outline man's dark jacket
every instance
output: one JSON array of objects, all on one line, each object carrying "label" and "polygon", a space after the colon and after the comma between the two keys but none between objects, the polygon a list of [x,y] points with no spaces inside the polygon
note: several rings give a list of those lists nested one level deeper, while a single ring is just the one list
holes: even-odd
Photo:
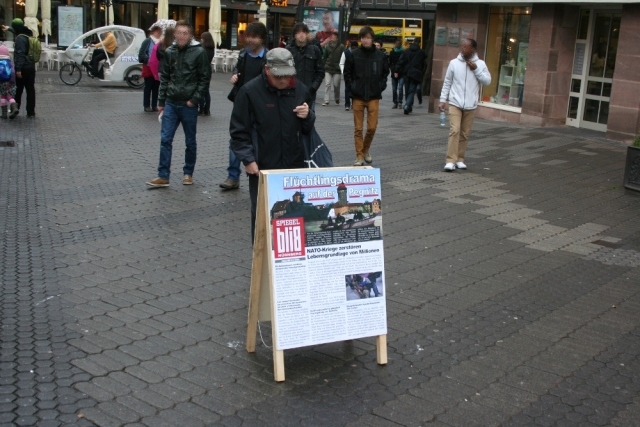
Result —
[{"label": "man's dark jacket", "polygon": [[20,72],[23,70],[32,71],[36,71],[36,64],[28,60],[29,46],[29,37],[32,36],[32,31],[24,25],[13,27],[15,35],[14,50],[14,66],[16,72]]},{"label": "man's dark jacket", "polygon": [[409,78],[416,83],[422,82],[424,69],[424,64],[426,56],[424,50],[420,49],[419,45],[412,43],[408,49],[404,51],[395,67],[394,71],[401,75]]},{"label": "man's dark jacket", "polygon": [[313,97],[324,80],[324,68],[322,62],[322,50],[314,44],[310,43],[301,48],[296,45],[295,40],[286,48],[291,52],[294,59],[296,70],[296,79],[306,85]]},{"label": "man's dark jacket", "polygon": [[231,149],[245,166],[256,161],[259,169],[279,169],[304,167],[305,151],[299,134],[309,134],[314,127],[315,115],[311,108],[306,119],[299,119],[292,110],[304,103],[311,106],[311,96],[305,85],[297,81],[292,88],[279,90],[269,85],[264,71],[260,76],[243,85],[236,97],[230,120]]},{"label": "man's dark jacket", "polygon": [[181,48],[175,43],[166,50],[163,59],[160,72],[161,78],[158,101],[159,106],[164,107],[166,101],[179,105],[186,104],[189,100],[195,105],[200,103],[209,87],[211,76],[211,67],[206,52],[198,42],[192,42]]},{"label": "man's dark jacket", "polygon": [[362,46],[352,51],[351,55],[346,56],[344,71],[345,84],[349,86],[351,98],[358,99],[365,101],[382,98],[382,92],[386,89],[389,70],[387,55],[377,49],[373,46],[368,49]]}]

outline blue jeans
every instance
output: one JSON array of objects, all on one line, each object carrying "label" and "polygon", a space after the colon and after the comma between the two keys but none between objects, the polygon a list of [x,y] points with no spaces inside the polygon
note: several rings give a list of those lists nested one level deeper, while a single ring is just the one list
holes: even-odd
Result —
[{"label": "blue jeans", "polygon": [[172,152],[172,144],[177,128],[181,122],[185,136],[185,160],[183,171],[184,175],[193,175],[196,161],[197,148],[196,137],[196,132],[198,113],[198,106],[190,107],[186,105],[177,105],[166,101],[162,119],[160,159],[158,169],[158,177],[165,179],[169,179],[171,166]]},{"label": "blue jeans", "polygon": [[235,181],[239,181],[241,170],[240,168],[241,162],[236,156],[234,152],[229,148],[229,165],[227,169],[228,173],[228,179]]},{"label": "blue jeans", "polygon": [[392,83],[393,103],[396,104],[402,104],[403,98],[404,78],[405,77],[401,76],[397,78],[392,77]]},{"label": "blue jeans", "polygon": [[406,99],[406,102],[403,108],[408,111],[411,112],[413,107],[414,99],[415,94],[418,87],[418,83],[415,82],[409,79],[408,79]]}]

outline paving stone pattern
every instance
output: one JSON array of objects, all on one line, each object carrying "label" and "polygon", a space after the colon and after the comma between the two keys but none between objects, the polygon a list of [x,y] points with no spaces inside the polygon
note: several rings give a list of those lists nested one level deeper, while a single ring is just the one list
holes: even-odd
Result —
[{"label": "paving stone pattern", "polygon": [[[142,113],[141,92],[122,87],[108,88],[86,78],[74,88],[59,83],[55,72],[38,72],[38,118],[0,122],[0,140],[16,140],[16,147],[0,148],[1,312],[0,425],[78,426],[406,426],[637,425],[640,418],[640,197],[621,188],[625,145],[601,139],[601,134],[569,128],[540,129],[479,120],[475,122],[465,171],[442,173],[448,129],[438,127],[438,118],[418,104],[408,117],[393,109],[386,92],[371,153],[382,174],[390,364],[377,367],[374,338],[285,351],[286,383],[273,382],[270,324],[260,324],[264,341],[253,355],[244,350],[251,259],[247,179],[243,177],[239,191],[221,192],[217,184],[226,177],[230,104],[226,99],[229,74],[215,74],[212,79],[213,116],[199,119],[199,147],[194,186],[180,185],[183,144],[181,130],[177,132],[171,188],[149,190],[143,182],[155,176],[159,149],[159,126],[154,114]],[[317,130],[330,147],[337,167],[353,162],[352,116],[341,107],[317,105]]]}]

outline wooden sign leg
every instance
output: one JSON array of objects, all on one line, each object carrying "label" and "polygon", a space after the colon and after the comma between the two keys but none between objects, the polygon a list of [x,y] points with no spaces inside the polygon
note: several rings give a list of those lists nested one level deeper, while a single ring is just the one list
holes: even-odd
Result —
[{"label": "wooden sign leg", "polygon": [[387,335],[380,335],[376,337],[377,351],[377,363],[380,365],[387,365]]},{"label": "wooden sign leg", "polygon": [[251,353],[255,352],[257,337],[257,330],[259,315],[259,307],[263,269],[263,257],[266,256],[266,221],[265,210],[259,208],[265,203],[264,198],[266,197],[264,185],[264,177],[260,175],[260,181],[258,189],[257,211],[257,215],[255,227],[255,238],[253,250],[252,270],[247,331],[246,346],[247,352]]},{"label": "wooden sign leg", "polygon": [[283,350],[276,350],[275,344],[273,350],[274,372],[274,378],[276,382],[281,382],[285,381],[284,355]]}]

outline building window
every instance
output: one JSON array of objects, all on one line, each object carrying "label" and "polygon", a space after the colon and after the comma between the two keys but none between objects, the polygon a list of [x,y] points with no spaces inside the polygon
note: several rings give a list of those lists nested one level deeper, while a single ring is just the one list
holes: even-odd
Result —
[{"label": "building window", "polygon": [[490,85],[483,88],[482,95],[482,102],[515,107],[522,107],[529,42],[530,22],[531,7],[520,6],[516,7],[501,7],[495,6],[490,8],[490,14],[486,47],[485,61],[492,77],[492,81]]}]

